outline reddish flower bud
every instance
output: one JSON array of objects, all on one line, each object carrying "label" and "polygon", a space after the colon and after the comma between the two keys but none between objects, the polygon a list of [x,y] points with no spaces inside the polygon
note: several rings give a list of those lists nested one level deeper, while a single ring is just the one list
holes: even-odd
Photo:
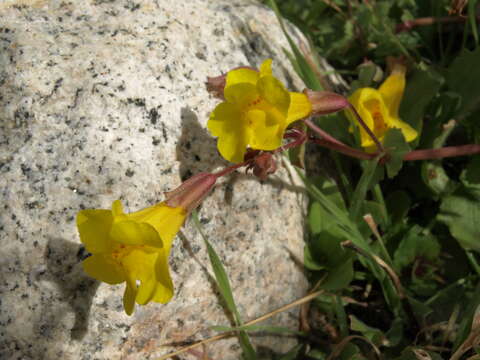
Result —
[{"label": "reddish flower bud", "polygon": [[193,210],[203,201],[215,184],[217,178],[215,175],[208,173],[200,173],[193,176],[181,184],[180,186],[173,190],[165,193],[166,198],[165,203],[171,207],[181,207],[188,212]]},{"label": "reddish flower bud", "polygon": [[245,157],[245,160],[252,159],[254,160],[247,166],[247,170],[253,170],[253,174],[261,180],[265,180],[269,175],[274,173],[277,169],[277,165],[272,153],[268,152],[261,152],[261,153],[257,150],[252,150],[250,148]]},{"label": "reddish flower bud", "polygon": [[347,107],[349,103],[347,99],[341,95],[332,92],[322,91],[313,91],[305,88],[304,93],[308,98],[311,103],[312,107],[312,115],[324,115],[336,112],[341,110]]}]

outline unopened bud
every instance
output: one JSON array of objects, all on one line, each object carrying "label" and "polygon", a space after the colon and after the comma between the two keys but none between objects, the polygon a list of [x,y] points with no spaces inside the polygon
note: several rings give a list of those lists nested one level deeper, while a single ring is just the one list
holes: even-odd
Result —
[{"label": "unopened bud", "polygon": [[182,207],[188,212],[193,210],[203,201],[215,184],[217,177],[210,173],[200,173],[193,176],[181,184],[180,186],[173,190],[165,193],[166,198],[165,203],[171,207]]},{"label": "unopened bud", "polygon": [[247,170],[253,170],[253,174],[261,180],[265,180],[268,176],[274,173],[277,169],[277,165],[272,153],[268,152],[264,152],[260,153],[258,150],[254,150],[248,149],[251,151],[246,153],[245,160],[253,159],[253,161],[248,165]]},{"label": "unopened bud", "polygon": [[308,98],[311,103],[312,107],[312,115],[324,115],[336,112],[341,110],[347,107],[349,103],[347,99],[341,95],[332,92],[322,91],[313,91],[305,88],[304,93]]}]

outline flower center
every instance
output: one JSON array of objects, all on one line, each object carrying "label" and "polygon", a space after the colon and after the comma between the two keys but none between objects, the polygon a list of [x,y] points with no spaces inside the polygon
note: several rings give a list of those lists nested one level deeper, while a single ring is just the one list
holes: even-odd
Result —
[{"label": "flower center", "polygon": [[374,121],[373,131],[376,136],[380,136],[381,138],[388,128],[381,110],[380,104],[378,100],[370,100],[365,103],[365,106],[370,113],[372,117],[373,123]]}]

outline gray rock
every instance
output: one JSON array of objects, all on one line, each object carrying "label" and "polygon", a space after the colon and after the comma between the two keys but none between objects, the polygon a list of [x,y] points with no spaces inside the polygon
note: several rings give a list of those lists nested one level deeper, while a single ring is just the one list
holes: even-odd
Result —
[{"label": "gray rock", "polygon": [[[161,200],[164,192],[178,186],[182,180],[197,172],[218,170],[226,164],[217,153],[216,142],[204,129],[209,113],[218,102],[207,93],[204,84],[207,75],[214,76],[240,65],[258,66],[266,57],[274,58],[274,71],[291,89],[303,87],[281,49],[288,46],[272,12],[262,6],[243,1],[92,0],[82,1],[10,0],[0,4],[0,299],[0,358],[12,359],[153,359],[177,348],[162,345],[200,340],[213,334],[211,325],[232,325],[212,284],[209,262],[200,236],[190,223],[184,227],[184,237],[177,237],[170,260],[172,275],[176,288],[174,299],[165,305],[151,303],[143,307],[137,306],[133,317],[125,315],[121,302],[124,285],[112,286],[90,279],[82,272],[81,262],[87,255],[79,240],[75,224],[76,213],[82,208],[110,208],[113,199],[121,199],[127,211],[135,211]],[[303,258],[303,226],[305,198],[298,183],[284,165],[276,175],[264,183],[242,173],[224,180],[203,203],[200,214],[205,230],[225,265],[230,277],[236,302],[246,322],[306,294],[307,285],[300,262]],[[283,352],[296,343],[291,337],[256,336],[251,339],[262,352]],[[240,353],[237,340],[233,338],[215,343],[207,348],[212,359],[236,359]],[[298,309],[278,315],[267,323],[297,329]]]}]

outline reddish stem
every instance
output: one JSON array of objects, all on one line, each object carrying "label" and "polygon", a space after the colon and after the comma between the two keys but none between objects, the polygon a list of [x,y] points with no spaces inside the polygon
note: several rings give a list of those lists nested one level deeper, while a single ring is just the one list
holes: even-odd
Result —
[{"label": "reddish stem", "polygon": [[[408,31],[418,26],[427,26],[432,25],[436,23],[461,23],[466,21],[466,17],[459,16],[453,17],[439,17],[438,18],[432,17],[417,18],[417,19],[406,21],[402,23],[397,25],[395,31],[397,33]],[[480,16],[476,16],[477,20],[479,20]]]},{"label": "reddish stem", "polygon": [[354,106],[350,103],[349,104],[349,108],[353,113],[356,119],[360,125],[374,142],[378,150],[378,152],[382,153],[385,152],[383,146],[376,136],[374,134],[370,128],[368,127],[359,114]]},{"label": "reddish stem", "polygon": [[460,156],[471,155],[480,153],[480,145],[476,144],[469,144],[467,145],[446,147],[434,149],[417,150],[409,152],[404,156],[404,160],[407,161],[425,160],[432,159],[439,159],[443,158]]},{"label": "reddish stem", "polygon": [[367,153],[363,151],[355,149],[345,145],[340,145],[336,143],[333,143],[323,139],[319,139],[311,137],[309,141],[313,142],[322,146],[336,151],[355,158],[367,160],[370,160],[374,158],[379,154],[376,153]]},{"label": "reddish stem", "polygon": [[253,159],[250,159],[250,160],[239,163],[228,167],[218,172],[213,174],[217,178],[228,175],[236,170],[241,167],[248,165]]}]

